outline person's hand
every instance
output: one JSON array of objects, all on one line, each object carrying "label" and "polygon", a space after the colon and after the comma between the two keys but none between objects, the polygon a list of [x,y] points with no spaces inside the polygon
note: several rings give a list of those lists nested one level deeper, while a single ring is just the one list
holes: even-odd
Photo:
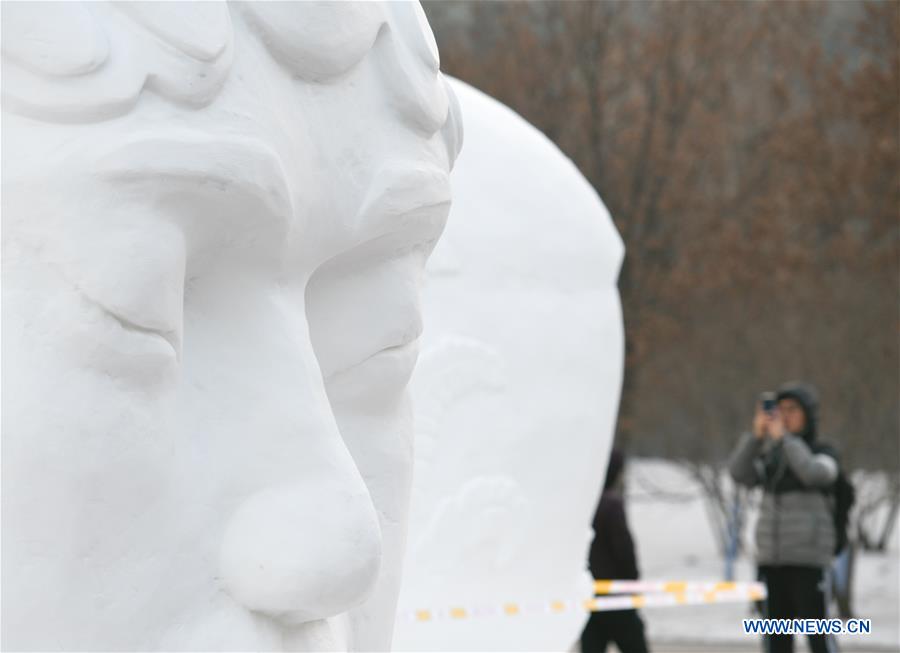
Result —
[{"label": "person's hand", "polygon": [[783,420],[779,411],[776,409],[770,418],[768,426],[768,431],[771,438],[776,441],[782,439],[785,433],[785,429]]},{"label": "person's hand", "polygon": [[758,402],[756,406],[756,410],[753,421],[753,435],[759,439],[766,437],[769,420],[769,415],[764,411],[760,402]]}]

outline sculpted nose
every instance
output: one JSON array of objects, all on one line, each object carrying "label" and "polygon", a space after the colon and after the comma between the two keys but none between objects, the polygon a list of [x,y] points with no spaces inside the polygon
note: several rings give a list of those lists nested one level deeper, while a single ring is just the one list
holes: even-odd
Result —
[{"label": "sculpted nose", "polygon": [[348,475],[333,475],[327,478],[311,478],[289,485],[265,489],[245,499],[236,510],[226,529],[221,549],[220,566],[224,586],[231,596],[246,607],[293,625],[345,612],[365,600],[378,575],[382,553],[381,532],[373,504],[362,480]]}]

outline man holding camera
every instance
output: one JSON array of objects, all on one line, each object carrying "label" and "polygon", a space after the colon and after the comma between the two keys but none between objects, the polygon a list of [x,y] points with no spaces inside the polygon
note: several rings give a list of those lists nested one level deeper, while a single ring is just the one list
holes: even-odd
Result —
[{"label": "man holding camera", "polygon": [[[730,461],[730,472],[735,481],[749,487],[762,486],[763,496],[756,531],[757,559],[761,575],[767,586],[766,618],[826,618],[828,571],[834,551],[837,536],[832,507],[828,492],[837,480],[839,470],[835,451],[817,441],[816,427],[818,403],[816,391],[811,385],[796,382],[783,385],[777,393],[763,393],[757,406],[752,433],[743,434]],[[768,637],[768,653],[793,652],[793,635],[778,635]],[[826,653],[835,649],[833,639],[824,635],[809,635],[808,639],[812,653]]]}]

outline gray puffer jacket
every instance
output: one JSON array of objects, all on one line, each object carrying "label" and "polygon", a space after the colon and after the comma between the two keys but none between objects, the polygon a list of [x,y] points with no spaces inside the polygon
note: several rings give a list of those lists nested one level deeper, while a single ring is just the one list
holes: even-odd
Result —
[{"label": "gray puffer jacket", "polygon": [[831,496],[827,492],[837,478],[838,466],[835,457],[823,446],[821,452],[813,451],[804,439],[796,435],[787,434],[779,441],[755,438],[751,433],[744,433],[729,463],[730,472],[735,481],[749,487],[762,486],[764,493],[756,529],[757,561],[759,565],[785,565],[824,566],[831,563],[836,537]]}]

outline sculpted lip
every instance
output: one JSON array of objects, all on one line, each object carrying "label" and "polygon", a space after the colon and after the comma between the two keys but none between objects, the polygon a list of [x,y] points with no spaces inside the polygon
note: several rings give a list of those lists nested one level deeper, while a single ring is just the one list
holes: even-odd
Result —
[{"label": "sculpted lip", "polygon": [[418,336],[416,338],[407,342],[392,346],[385,347],[354,364],[329,374],[326,380],[331,380],[335,378],[354,371],[374,361],[385,359],[391,357],[401,358],[405,357],[410,359],[410,365],[418,355],[420,342]]},{"label": "sculpted lip", "polygon": [[417,352],[419,347],[419,341],[417,337],[416,339],[397,345],[386,347],[373,354],[356,365],[359,365],[377,357],[388,354],[404,354]]}]

